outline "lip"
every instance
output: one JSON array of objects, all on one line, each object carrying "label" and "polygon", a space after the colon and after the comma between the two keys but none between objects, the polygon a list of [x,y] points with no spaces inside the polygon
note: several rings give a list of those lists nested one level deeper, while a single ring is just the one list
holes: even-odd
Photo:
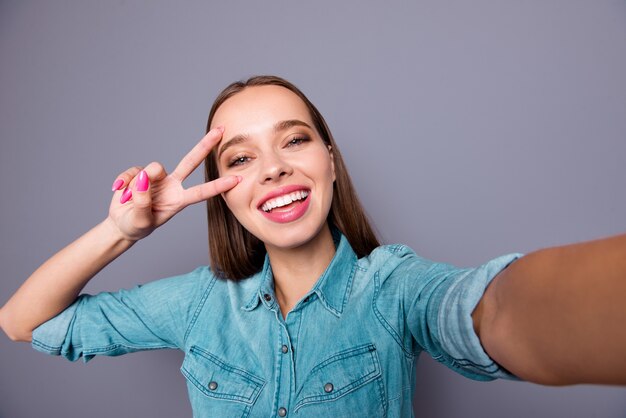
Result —
[{"label": "lip", "polygon": [[257,205],[257,209],[264,211],[261,209],[264,203],[271,199],[297,191],[306,191],[310,193],[310,188],[302,185],[290,185],[286,186],[283,186],[275,189],[270,192],[261,198],[261,199]]},{"label": "lip", "polygon": [[260,209],[260,211],[266,219],[276,223],[283,224],[296,221],[303,217],[306,214],[311,202],[311,193],[305,199],[296,203],[286,211],[278,211],[266,212]]}]

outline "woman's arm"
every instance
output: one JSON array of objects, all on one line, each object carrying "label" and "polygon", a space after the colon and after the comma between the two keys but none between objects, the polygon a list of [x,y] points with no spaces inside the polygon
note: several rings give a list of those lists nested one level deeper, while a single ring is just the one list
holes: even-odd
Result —
[{"label": "woman's arm", "polygon": [[498,275],[489,286],[473,314],[475,328],[486,351],[494,360],[520,378],[542,384],[559,385],[582,383],[626,384],[626,234],[615,237],[594,241],[540,250],[519,259]]},{"label": "woman's arm", "polygon": [[184,157],[173,172],[169,176],[159,163],[151,163],[143,169],[136,166],[119,175],[115,186],[117,190],[110,205],[109,216],[101,223],[52,257],[36,270],[0,310],[0,326],[13,341],[30,341],[33,329],[60,313],[74,301],[81,290],[95,274],[128,249],[138,240],[145,237],[188,205],[202,201],[233,188],[241,179],[233,176],[222,178],[186,189],[181,184],[204,159],[219,141],[223,132],[220,127],[211,131]]},{"label": "woman's arm", "polygon": [[95,274],[132,246],[134,242],[121,236],[113,222],[108,218],[53,256],[37,269],[0,310],[0,325],[9,338],[15,341],[30,341],[32,332],[37,326],[60,313],[75,300],[81,290]]}]

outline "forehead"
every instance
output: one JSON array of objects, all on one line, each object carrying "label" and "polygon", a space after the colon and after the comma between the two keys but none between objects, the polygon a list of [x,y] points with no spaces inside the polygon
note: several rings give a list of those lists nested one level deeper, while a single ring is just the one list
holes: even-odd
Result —
[{"label": "forehead", "polygon": [[283,87],[277,86],[256,86],[248,87],[226,100],[216,111],[211,126],[224,126],[231,134],[273,127],[277,121],[296,119],[301,120],[312,126],[312,122],[306,105],[295,93]]}]

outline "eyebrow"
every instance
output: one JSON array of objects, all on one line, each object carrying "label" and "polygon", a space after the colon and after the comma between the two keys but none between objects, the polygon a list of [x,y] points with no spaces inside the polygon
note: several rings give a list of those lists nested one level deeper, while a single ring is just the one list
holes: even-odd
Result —
[{"label": "eyebrow", "polygon": [[[289,129],[293,127],[300,126],[308,128],[312,130],[311,126],[305,122],[297,119],[291,119],[289,120],[280,121],[275,124],[273,129],[274,133],[279,133],[285,130]],[[218,151],[218,155],[217,159],[221,158],[221,156],[227,149],[231,147],[245,142],[249,140],[249,136],[246,134],[239,134],[234,136],[224,143],[220,150]]]},{"label": "eyebrow", "polygon": [[295,119],[290,119],[292,120],[286,120],[278,122],[274,125],[274,133],[278,133],[280,132],[296,126],[301,126],[306,127],[310,129],[313,129],[308,124],[303,121]]}]

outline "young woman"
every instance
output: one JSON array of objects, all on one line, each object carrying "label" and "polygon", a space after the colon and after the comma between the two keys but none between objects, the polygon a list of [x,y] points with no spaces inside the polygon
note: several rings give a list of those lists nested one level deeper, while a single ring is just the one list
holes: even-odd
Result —
[{"label": "young woman", "polygon": [[[403,245],[380,246],[358,201],[338,149],[321,114],[295,86],[278,77],[264,76],[229,85],[218,97],[210,112],[206,135],[169,175],[159,163],[129,169],[117,177],[108,218],[40,266],[0,311],[0,325],[13,340],[30,341],[36,349],[73,360],[159,348],[178,348],[185,352],[183,368],[195,417],[318,416],[412,416],[415,360],[423,350],[457,372],[474,379],[519,378],[545,384],[601,383],[626,385],[626,236],[543,250],[521,257],[515,254],[497,258],[476,269],[462,269],[422,259]],[[103,267],[190,204],[207,200],[211,263],[188,274],[113,293],[77,296],[86,283]],[[183,180],[205,159],[207,182],[184,190]]]}]

